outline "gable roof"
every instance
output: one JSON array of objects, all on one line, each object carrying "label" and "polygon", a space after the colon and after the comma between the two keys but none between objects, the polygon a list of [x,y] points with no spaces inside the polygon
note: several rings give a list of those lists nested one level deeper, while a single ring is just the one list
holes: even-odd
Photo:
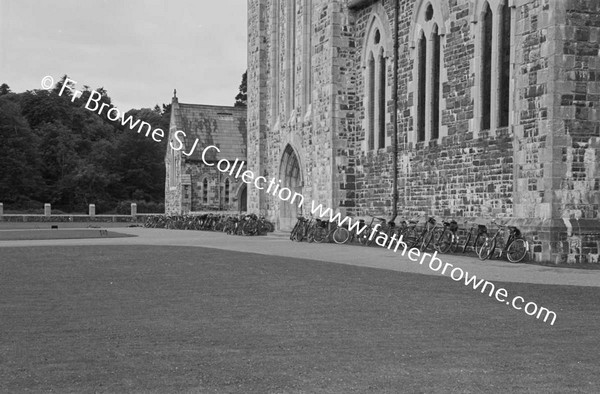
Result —
[{"label": "gable roof", "polygon": [[173,116],[171,118],[170,130],[174,131],[181,130],[187,135],[184,139],[185,152],[189,152],[197,138],[199,141],[192,155],[188,157],[184,156],[185,160],[201,160],[202,152],[208,146],[213,145],[221,149],[218,153],[212,148],[207,154],[207,160],[216,161],[225,159],[233,161],[237,158],[241,160],[247,160],[247,138],[246,118],[247,110],[243,107],[233,107],[178,103],[176,97],[172,103]]}]

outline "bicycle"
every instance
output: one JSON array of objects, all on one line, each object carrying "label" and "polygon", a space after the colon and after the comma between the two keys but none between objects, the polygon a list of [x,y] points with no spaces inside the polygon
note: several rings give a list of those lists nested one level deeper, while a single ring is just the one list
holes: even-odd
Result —
[{"label": "bicycle", "polygon": [[298,242],[301,242],[307,234],[310,225],[313,219],[308,219],[301,216],[296,217],[298,220],[295,225],[290,234],[290,240]]},{"label": "bicycle", "polygon": [[434,227],[432,239],[433,243],[433,248],[441,253],[447,253],[452,247],[456,248],[458,240],[456,233],[458,229],[457,221],[453,220],[449,222],[447,221],[442,221],[443,227]]},{"label": "bicycle", "polygon": [[[460,243],[461,244],[457,246],[457,250],[460,250],[461,253],[466,253],[467,249],[472,238],[473,238],[473,242],[472,247],[474,252],[478,254],[478,251],[484,243],[484,236],[487,236],[487,227],[484,225],[472,223],[466,235],[466,238],[464,244]],[[477,230],[475,234],[474,233],[475,227]],[[467,224],[467,221],[464,223]],[[460,236],[459,239],[460,242]]]},{"label": "bicycle", "polygon": [[517,263],[523,260],[529,250],[529,244],[523,237],[520,231],[514,226],[508,226],[497,224],[494,220],[492,223],[499,227],[498,231],[492,237],[486,236],[483,244],[478,253],[478,255],[481,260],[485,260],[493,256],[497,242],[501,234],[509,233],[505,243],[497,257],[501,257],[504,252],[511,263]]},{"label": "bicycle", "polygon": [[332,237],[333,241],[338,244],[349,244],[353,242],[361,237],[362,231],[360,234],[358,231],[359,228],[365,228],[364,219],[358,219],[358,227],[352,224],[352,231],[346,227],[350,226],[346,223],[341,226],[337,226],[333,232]]},{"label": "bicycle", "polygon": [[408,229],[405,231],[403,239],[406,244],[408,248],[413,248],[417,247],[423,251],[427,249],[432,239],[433,235],[433,230],[436,226],[436,219],[433,217],[429,217],[426,221],[422,230],[420,231],[417,229],[418,221],[409,221]]},{"label": "bicycle", "polygon": [[[388,238],[392,236],[395,232],[395,223],[391,220],[388,222],[385,218],[368,215],[372,218],[370,223],[366,227],[360,235],[358,239],[359,243],[366,246],[370,246],[376,242],[377,237],[381,234],[385,234]],[[373,222],[378,220],[379,227],[374,227]],[[376,229],[377,234],[372,234],[375,229]]]}]

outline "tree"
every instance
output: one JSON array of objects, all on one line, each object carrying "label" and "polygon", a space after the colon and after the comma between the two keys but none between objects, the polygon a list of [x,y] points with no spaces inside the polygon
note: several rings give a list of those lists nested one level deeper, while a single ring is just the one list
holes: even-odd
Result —
[{"label": "tree", "polygon": [[[166,152],[171,106],[163,104],[152,109],[130,110],[125,115],[150,124],[153,130],[159,128],[164,131],[163,142],[159,143],[123,125],[120,120],[114,121],[107,118],[107,109],[100,115],[84,107],[89,97],[94,91],[84,84],[82,94],[72,101],[72,93],[68,88],[59,96],[60,89],[67,75],[51,90],[36,90],[19,93],[12,93],[7,84],[0,85],[0,201],[7,203],[16,209],[20,209],[49,202],[56,208],[71,212],[86,212],[88,203],[96,204],[97,212],[111,211],[117,207],[117,203],[132,199],[158,204],[164,201],[164,157]],[[111,99],[104,88],[98,88],[99,105],[106,103],[111,109]]]},{"label": "tree", "polygon": [[18,104],[10,100],[8,96],[1,96],[0,102],[0,201],[7,203],[21,203],[30,200],[39,193],[38,187],[42,182],[38,172],[38,165],[39,161],[37,153],[38,145],[38,140],[29,127],[26,120],[21,114],[21,110]]},{"label": "tree", "polygon": [[142,190],[145,198],[150,201],[161,201],[164,197],[164,184],[165,180],[164,157],[167,146],[168,122],[165,123],[163,116],[154,110],[146,109],[130,110],[124,116],[146,122],[151,125],[153,130],[159,128],[163,130],[165,136],[160,144],[143,134],[138,134],[137,129],[132,130],[125,126],[119,125],[120,132],[115,142],[115,152],[112,173],[118,175],[121,180],[118,190],[115,190],[115,195],[118,191],[120,199],[139,199],[140,193],[135,191]]},{"label": "tree", "polygon": [[0,96],[6,95],[11,92],[10,88],[6,83],[2,83],[4,84],[0,85]]},{"label": "tree", "polygon": [[239,92],[235,98],[236,100],[234,106],[237,107],[246,107],[247,105],[247,70],[242,76],[242,81],[239,87]]}]

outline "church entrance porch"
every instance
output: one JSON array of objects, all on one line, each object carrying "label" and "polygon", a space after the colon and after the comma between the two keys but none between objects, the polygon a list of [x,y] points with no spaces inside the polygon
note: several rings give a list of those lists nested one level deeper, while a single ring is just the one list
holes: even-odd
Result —
[{"label": "church entrance porch", "polygon": [[[288,188],[294,193],[302,195],[302,180],[299,161],[296,153],[289,143],[283,153],[280,166],[279,177],[282,183],[282,187]],[[291,230],[296,222],[298,214],[301,215],[301,208],[296,204],[291,204],[290,202],[279,200],[279,224],[280,230]]]},{"label": "church entrance porch", "polygon": [[239,191],[238,196],[238,210],[241,212],[246,212],[247,210],[247,189],[246,185],[242,185]]}]

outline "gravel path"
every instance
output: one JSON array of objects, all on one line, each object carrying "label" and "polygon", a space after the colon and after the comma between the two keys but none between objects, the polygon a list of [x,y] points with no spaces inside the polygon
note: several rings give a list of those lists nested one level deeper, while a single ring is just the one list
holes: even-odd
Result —
[{"label": "gravel path", "polygon": [[[193,231],[137,228],[124,228],[111,230],[136,236],[125,238],[74,239],[23,241],[0,241],[0,247],[29,246],[86,245],[153,245],[203,247],[285,257],[292,257],[345,264],[429,275],[441,275],[428,267],[430,258],[426,257],[422,265],[419,264],[420,258],[415,262],[400,254],[401,248],[397,253],[383,248],[338,245],[332,244],[299,243],[291,242],[285,233],[276,233],[260,237],[251,237],[229,236],[221,233]],[[564,268],[547,267],[527,264],[512,264],[508,262],[495,260],[482,262],[475,257],[449,254],[437,256],[445,263],[449,263],[479,277],[491,281],[600,287],[600,271]]]}]

